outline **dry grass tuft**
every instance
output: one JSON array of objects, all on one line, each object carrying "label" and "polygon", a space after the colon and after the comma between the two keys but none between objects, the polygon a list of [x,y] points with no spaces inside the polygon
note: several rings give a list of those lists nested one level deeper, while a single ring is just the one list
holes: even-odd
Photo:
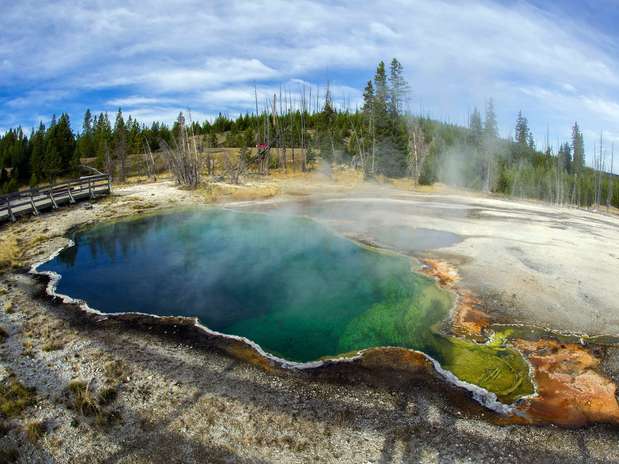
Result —
[{"label": "dry grass tuft", "polygon": [[25,428],[25,433],[28,440],[32,443],[37,443],[40,438],[47,432],[47,427],[43,421],[32,421],[27,424]]},{"label": "dry grass tuft", "polygon": [[94,416],[101,412],[101,409],[95,396],[89,384],[80,379],[75,379],[70,381],[67,388],[72,396],[72,401],[71,405],[75,411],[79,412],[83,416]]},{"label": "dry grass tuft", "polygon": [[40,315],[36,315],[24,323],[22,333],[24,340],[22,343],[25,351],[24,355],[30,355],[33,349],[33,342],[45,352],[57,351],[63,349],[73,338],[72,334],[67,333],[67,325],[62,321]]},{"label": "dry grass tuft", "polygon": [[107,362],[104,366],[104,372],[105,380],[107,384],[117,384],[123,382],[129,375],[129,370],[123,362],[119,360],[112,360],[114,361]]},{"label": "dry grass tuft", "polygon": [[35,390],[26,387],[16,380],[14,376],[9,376],[9,378],[0,384],[0,415],[9,418],[19,415],[24,409],[36,403],[36,395]]},{"label": "dry grass tuft", "polygon": [[29,340],[24,340],[22,343],[22,355],[28,357],[33,357],[33,346],[32,341],[28,339]]},{"label": "dry grass tuft", "polygon": [[16,266],[19,264],[19,260],[21,256],[21,252],[18,240],[15,236],[7,233],[4,237],[0,237],[0,271],[8,269]]},{"label": "dry grass tuft", "polygon": [[48,238],[46,235],[38,235],[32,240],[31,241],[29,244],[31,246],[37,245],[37,244],[45,242]]},{"label": "dry grass tuft", "polygon": [[101,427],[105,427],[113,425],[121,420],[120,414],[116,411],[108,411],[102,410],[95,416],[95,424]]},{"label": "dry grass tuft", "polygon": [[343,184],[349,186],[355,186],[360,184],[364,182],[363,174],[360,170],[356,170],[351,168],[345,168],[337,168],[332,171],[332,177],[335,182],[339,184]]},{"label": "dry grass tuft", "polygon": [[64,342],[60,340],[50,340],[45,343],[42,347],[43,352],[48,352],[60,350],[64,348]]},{"label": "dry grass tuft", "polygon": [[14,313],[14,309],[13,302],[11,301],[7,301],[4,305],[4,309],[7,314],[11,314]]},{"label": "dry grass tuft", "polygon": [[135,203],[131,205],[131,209],[138,211],[140,211],[156,207],[157,205],[156,203],[152,202],[143,202],[139,203]]},{"label": "dry grass tuft", "polygon": [[4,271],[22,266],[27,251],[31,250],[39,244],[48,239],[47,235],[37,234],[35,236],[35,232],[29,231],[9,230],[0,234],[0,272]]},{"label": "dry grass tuft", "polygon": [[261,184],[249,183],[242,185],[235,185],[223,183],[209,183],[201,186],[199,191],[203,196],[206,202],[211,203],[225,201],[247,201],[270,198],[275,196],[280,193],[280,189],[276,185],[270,184]]},{"label": "dry grass tuft", "polygon": [[459,191],[457,189],[438,182],[431,185],[427,185],[417,184],[416,186],[414,180],[410,178],[392,178],[387,181],[394,187],[399,190],[414,191],[422,193],[446,193]]},{"label": "dry grass tuft", "polygon": [[116,387],[104,387],[99,391],[97,400],[99,404],[103,406],[111,403],[118,397],[118,392]]},{"label": "dry grass tuft", "polygon": [[94,417],[95,424],[99,426],[109,426],[120,420],[120,414],[116,411],[105,410],[105,407],[113,402],[117,397],[118,393],[116,387],[108,387],[102,388],[97,395],[89,382],[87,383],[79,379],[73,379],[66,388],[72,397],[72,401],[70,407],[85,417]]}]

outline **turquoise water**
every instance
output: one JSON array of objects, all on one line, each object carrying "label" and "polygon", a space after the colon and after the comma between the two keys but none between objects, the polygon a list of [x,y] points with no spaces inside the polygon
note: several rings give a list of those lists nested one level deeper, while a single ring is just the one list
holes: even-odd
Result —
[{"label": "turquoise water", "polygon": [[192,210],[154,215],[97,226],[74,234],[75,246],[65,249],[55,258],[40,267],[39,271],[53,271],[62,275],[57,292],[87,301],[90,306],[106,313],[139,312],[159,315],[197,316],[204,325],[218,332],[246,337],[273,355],[292,361],[307,362],[378,346],[398,346],[417,349],[430,354],[463,379],[484,385],[511,399],[521,394],[529,384],[523,381],[524,362],[519,355],[503,347],[488,347],[438,334],[434,327],[447,316],[453,301],[452,295],[436,286],[433,280],[411,271],[411,261],[406,257],[376,251],[334,234],[326,228],[311,220],[281,215],[241,213],[224,210]]}]

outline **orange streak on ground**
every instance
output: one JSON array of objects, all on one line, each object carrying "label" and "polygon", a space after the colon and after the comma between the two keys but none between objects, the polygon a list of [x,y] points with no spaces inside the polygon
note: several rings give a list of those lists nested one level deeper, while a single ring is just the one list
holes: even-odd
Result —
[{"label": "orange streak on ground", "polygon": [[366,368],[387,368],[405,370],[415,373],[422,373],[426,375],[434,369],[431,362],[426,356],[419,352],[401,348],[390,347],[388,348],[372,348],[364,352],[358,364]]},{"label": "orange streak on ground", "polygon": [[535,379],[537,384],[538,396],[526,400],[520,408],[533,423],[552,423],[565,426],[582,426],[593,422],[619,423],[619,406],[615,395],[616,387],[613,382],[595,370],[599,367],[600,361],[582,346],[575,344],[562,344],[554,340],[539,340],[535,341],[515,340],[513,343],[516,348],[523,352],[534,368]]},{"label": "orange streak on ground", "polygon": [[[535,341],[516,339],[511,341],[512,345],[524,355],[532,365],[537,389],[537,395],[524,400],[518,407],[523,416],[505,417],[502,423],[515,423],[554,424],[569,427],[575,427],[597,422],[612,423],[619,424],[619,406],[616,396],[616,385],[609,379],[597,371],[601,361],[581,346],[576,344],[563,344],[554,340],[542,339]],[[472,337],[477,340],[483,339],[483,332],[490,325],[491,319],[477,307],[481,301],[469,291],[461,288],[456,285],[460,278],[455,267],[445,262],[433,259],[424,259],[425,274],[435,277],[441,286],[456,291],[458,298],[455,311],[452,318],[452,330],[456,335]]]},{"label": "orange streak on ground", "polygon": [[463,289],[456,285],[460,278],[456,268],[445,262],[433,259],[424,259],[423,261],[426,266],[423,270],[425,274],[436,278],[441,286],[453,290],[457,295],[456,307],[452,319],[452,330],[456,335],[469,336],[479,340],[483,335],[483,331],[490,325],[490,318],[483,312],[476,307],[481,303],[470,291]]}]

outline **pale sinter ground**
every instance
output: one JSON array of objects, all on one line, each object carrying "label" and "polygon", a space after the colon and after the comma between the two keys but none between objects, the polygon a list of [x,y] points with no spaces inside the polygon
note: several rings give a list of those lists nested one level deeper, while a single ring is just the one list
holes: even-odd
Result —
[{"label": "pale sinter ground", "polygon": [[[82,322],[74,317],[73,308],[52,305],[30,293],[38,289],[29,276],[7,273],[0,280],[2,308],[0,322],[10,335],[0,347],[0,378],[13,371],[22,383],[37,388],[38,403],[10,421],[13,426],[0,440],[1,449],[17,448],[21,462],[497,462],[619,462],[618,433],[610,426],[597,426],[582,430],[492,425],[479,414],[465,414],[432,385],[415,384],[404,390],[366,386],[355,379],[337,384],[290,375],[274,376],[246,363],[179,340],[178,336],[130,328],[131,324]],[[279,181],[264,196],[279,190],[284,194],[256,203],[229,202],[229,207],[288,210],[318,218],[340,232],[413,254],[425,254],[405,240],[417,227],[458,233],[463,240],[427,253],[457,263],[465,285],[486,298],[488,312],[509,321],[539,324],[561,330],[619,335],[619,309],[615,303],[619,292],[612,275],[617,268],[619,222],[613,217],[528,203],[446,194],[421,194],[372,185],[320,185],[312,187],[301,181]],[[158,207],[204,203],[204,193],[180,191],[168,183],[117,187],[115,199],[100,201],[87,211],[81,204],[2,229],[2,234],[21,236],[38,243],[24,258],[26,265],[43,258],[66,242],[61,236],[72,225]],[[99,425],[67,407],[66,386],[72,378],[84,378],[95,392],[113,384],[119,395],[104,411],[113,412],[111,424]],[[26,439],[21,427],[33,420],[45,420],[48,430],[35,444]],[[614,352],[611,348],[605,367],[616,382]]]}]

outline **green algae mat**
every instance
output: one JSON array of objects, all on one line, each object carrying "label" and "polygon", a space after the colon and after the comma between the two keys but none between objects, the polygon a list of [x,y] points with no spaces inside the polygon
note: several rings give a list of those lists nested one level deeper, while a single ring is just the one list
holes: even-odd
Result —
[{"label": "green algae mat", "polygon": [[304,218],[217,210],[182,210],[100,225],[75,233],[74,244],[40,267],[38,271],[52,271],[62,275],[56,292],[84,300],[93,308],[106,313],[137,312],[166,316],[196,316],[208,328],[225,334],[242,336],[256,343],[267,353],[289,361],[305,363],[373,347],[388,346],[410,348],[425,352],[460,379],[494,392],[501,401],[509,403],[533,391],[526,362],[519,353],[499,343],[482,345],[468,340],[442,335],[436,327],[448,316],[454,296],[437,286],[432,279],[412,271],[410,258],[369,248],[339,236],[317,223]]}]

